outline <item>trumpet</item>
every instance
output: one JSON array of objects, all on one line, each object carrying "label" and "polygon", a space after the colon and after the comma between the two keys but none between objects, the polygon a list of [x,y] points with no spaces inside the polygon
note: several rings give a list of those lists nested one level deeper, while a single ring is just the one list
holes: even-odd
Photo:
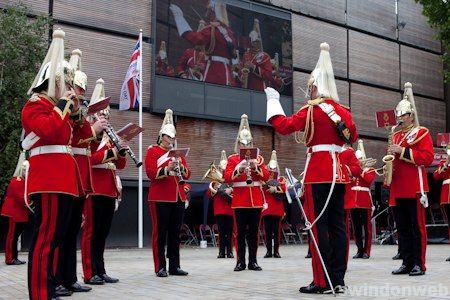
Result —
[{"label": "trumpet", "polygon": [[[142,164],[142,162],[139,162],[131,148],[125,148],[120,145],[120,139],[119,137],[110,123],[108,121],[107,128],[105,128],[105,132],[113,143],[120,155],[124,156],[127,154],[131,157],[134,162],[136,167],[140,167]],[[89,103],[84,99],[79,99],[83,101],[83,105],[87,107],[88,107]],[[99,117],[97,113],[93,114],[94,120],[99,120]]]}]

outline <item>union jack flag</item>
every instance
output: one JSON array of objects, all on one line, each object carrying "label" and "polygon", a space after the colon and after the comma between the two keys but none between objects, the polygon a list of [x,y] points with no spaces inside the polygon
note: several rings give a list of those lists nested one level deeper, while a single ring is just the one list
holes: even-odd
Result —
[{"label": "union jack flag", "polygon": [[140,61],[141,51],[141,45],[139,41],[138,41],[135,46],[130,60],[130,64],[126,74],[124,82],[121,88],[119,110],[127,110],[131,108],[138,108],[141,100],[139,97],[139,81],[141,69]]}]

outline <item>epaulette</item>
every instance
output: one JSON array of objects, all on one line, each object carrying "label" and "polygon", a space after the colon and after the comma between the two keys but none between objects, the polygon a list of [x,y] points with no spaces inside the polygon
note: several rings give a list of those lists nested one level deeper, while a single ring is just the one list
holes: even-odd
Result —
[{"label": "epaulette", "polygon": [[320,104],[324,102],[326,100],[323,98],[315,98],[317,99],[309,100],[308,99],[307,106],[315,106]]},{"label": "epaulette", "polygon": [[35,102],[39,100],[40,100],[39,94],[36,93],[32,94],[32,95],[29,100],[31,102]]}]

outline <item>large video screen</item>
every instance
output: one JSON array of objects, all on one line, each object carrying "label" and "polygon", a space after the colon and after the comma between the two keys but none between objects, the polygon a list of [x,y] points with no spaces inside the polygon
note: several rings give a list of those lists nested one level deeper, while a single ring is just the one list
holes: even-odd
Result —
[{"label": "large video screen", "polygon": [[[187,112],[191,114],[214,118],[228,119],[239,118],[238,108],[251,111],[245,111],[253,121],[263,122],[261,104],[260,100],[266,87],[273,87],[292,101],[292,38],[290,14],[247,1],[229,0],[156,0],[156,20],[154,52],[155,96],[153,103],[154,111],[163,110],[164,103],[180,113]],[[183,93],[172,91],[168,93],[160,90],[169,88],[174,83]],[[226,105],[222,100],[233,98],[224,111],[219,108]],[[174,99],[180,96],[186,97],[186,101],[180,103]],[[292,105],[285,101],[289,112]],[[230,104],[239,106],[229,108]],[[169,81],[169,77],[178,81]],[[218,99],[223,95],[224,99]]]}]

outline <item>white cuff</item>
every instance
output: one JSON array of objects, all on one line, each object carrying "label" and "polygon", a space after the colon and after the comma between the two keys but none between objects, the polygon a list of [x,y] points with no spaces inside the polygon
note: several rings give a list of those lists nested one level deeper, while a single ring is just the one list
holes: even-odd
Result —
[{"label": "white cuff", "polygon": [[183,16],[174,16],[175,21],[179,35],[182,36],[183,33],[190,31],[192,31],[192,29]]},{"label": "white cuff", "polygon": [[279,100],[277,99],[268,99],[267,102],[267,110],[266,121],[268,122],[273,116],[280,115],[286,116]]}]

